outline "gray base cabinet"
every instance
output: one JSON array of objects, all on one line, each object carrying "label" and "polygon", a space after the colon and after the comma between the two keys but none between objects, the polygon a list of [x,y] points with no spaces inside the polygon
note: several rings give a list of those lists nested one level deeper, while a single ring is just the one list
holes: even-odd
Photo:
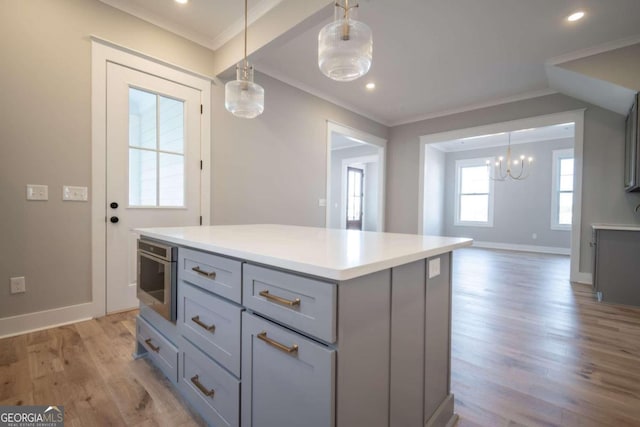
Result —
[{"label": "gray base cabinet", "polygon": [[601,301],[627,305],[640,306],[640,231],[604,229],[594,229],[594,270],[593,274],[594,290]]},{"label": "gray base cabinet", "polygon": [[[455,421],[450,383],[451,289],[451,252],[343,281],[335,281],[233,259],[189,248],[179,248],[177,324],[171,328],[154,316],[138,318],[138,353],[149,352],[151,361],[159,366],[207,423],[213,426],[272,427],[294,426],[315,427],[415,427],[452,425]],[[438,266],[439,274],[429,274],[429,265]]]},{"label": "gray base cabinet", "polygon": [[319,427],[334,427],[335,375],[335,350],[259,317],[243,312],[242,347],[242,369],[243,373],[242,408],[242,427],[294,426]]}]

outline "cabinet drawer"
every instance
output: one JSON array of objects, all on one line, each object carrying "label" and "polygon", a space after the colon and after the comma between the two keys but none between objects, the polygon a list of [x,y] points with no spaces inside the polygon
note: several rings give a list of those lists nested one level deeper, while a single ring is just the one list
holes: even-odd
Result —
[{"label": "cabinet drawer", "polygon": [[213,295],[189,284],[181,281],[178,286],[178,328],[181,334],[238,377],[240,377],[240,361],[241,307]]},{"label": "cabinet drawer", "polygon": [[152,326],[142,318],[137,316],[137,338],[147,351],[149,356],[156,366],[160,368],[165,375],[173,382],[176,383],[178,379],[178,349],[163,336]]},{"label": "cabinet drawer", "polygon": [[242,427],[281,426],[329,427],[335,425],[335,350],[259,317],[244,312],[242,330],[243,349],[242,358],[243,379],[242,392]]},{"label": "cabinet drawer", "polygon": [[248,264],[243,265],[243,304],[259,313],[330,343],[336,342],[336,285],[292,274]]},{"label": "cabinet drawer", "polygon": [[218,427],[239,425],[240,406],[240,382],[197,348],[184,338],[181,338],[180,343],[181,360],[180,364],[179,387],[185,396],[209,424]]},{"label": "cabinet drawer", "polygon": [[184,248],[179,248],[179,261],[178,278],[191,283],[204,289],[241,304],[241,262],[207,253]]}]

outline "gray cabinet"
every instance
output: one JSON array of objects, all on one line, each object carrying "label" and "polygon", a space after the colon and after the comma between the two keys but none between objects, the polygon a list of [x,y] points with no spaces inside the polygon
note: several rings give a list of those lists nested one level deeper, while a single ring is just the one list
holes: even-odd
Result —
[{"label": "gray cabinet", "polygon": [[245,312],[243,316],[242,337],[242,365],[243,377],[242,400],[242,427],[275,427],[286,426],[329,427],[334,426],[335,376],[335,350],[259,317]]},{"label": "gray cabinet", "polygon": [[640,306],[640,231],[594,228],[594,270],[593,275],[594,289],[601,301],[620,304]]},{"label": "gray cabinet", "polygon": [[142,308],[138,324],[138,352],[147,350],[152,361],[161,368],[208,424],[218,427],[270,427],[293,426],[316,427],[414,427],[451,425],[455,420],[450,383],[451,285],[451,253],[445,253],[341,281],[337,281],[250,263],[180,246],[178,259],[177,326]]}]

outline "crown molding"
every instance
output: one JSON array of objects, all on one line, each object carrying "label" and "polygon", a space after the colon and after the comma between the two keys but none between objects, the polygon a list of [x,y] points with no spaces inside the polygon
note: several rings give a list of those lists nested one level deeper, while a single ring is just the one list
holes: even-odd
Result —
[{"label": "crown molding", "polygon": [[355,113],[368,119],[388,127],[391,127],[388,121],[372,115],[359,109],[359,108],[355,106],[328,95],[318,90],[295,79],[290,78],[271,68],[254,62],[257,71],[298,89],[326,101]]},{"label": "crown molding", "polygon": [[[189,27],[173,22],[170,20],[139,6],[129,0],[99,0],[103,3],[178,35],[209,49],[214,51],[218,49],[242,32],[244,28],[244,17],[242,16],[235,21],[217,35],[213,39],[190,29]],[[284,0],[261,0],[253,7],[248,12],[248,25],[250,26],[283,1]]]},{"label": "crown molding", "polygon": [[601,44],[569,53],[551,58],[546,61],[546,65],[553,65],[553,66],[572,61],[595,55],[630,46],[640,43],[640,34],[631,37],[617,40]]},{"label": "crown molding", "polygon": [[392,122],[389,126],[393,127],[427,120],[461,113],[494,106],[540,97],[558,93],[559,92],[549,88],[540,90],[527,92],[512,96],[479,103],[471,104],[457,108],[424,114],[425,115],[415,116],[409,119]]}]

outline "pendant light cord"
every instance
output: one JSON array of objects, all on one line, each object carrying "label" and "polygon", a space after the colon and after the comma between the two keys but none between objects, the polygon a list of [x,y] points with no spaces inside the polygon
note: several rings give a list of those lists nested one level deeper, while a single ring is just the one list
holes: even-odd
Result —
[{"label": "pendant light cord", "polygon": [[245,0],[244,23],[244,64],[246,68],[247,66],[247,32],[248,20],[247,15],[248,15],[247,11],[248,5],[247,7],[248,1],[249,0]]}]

